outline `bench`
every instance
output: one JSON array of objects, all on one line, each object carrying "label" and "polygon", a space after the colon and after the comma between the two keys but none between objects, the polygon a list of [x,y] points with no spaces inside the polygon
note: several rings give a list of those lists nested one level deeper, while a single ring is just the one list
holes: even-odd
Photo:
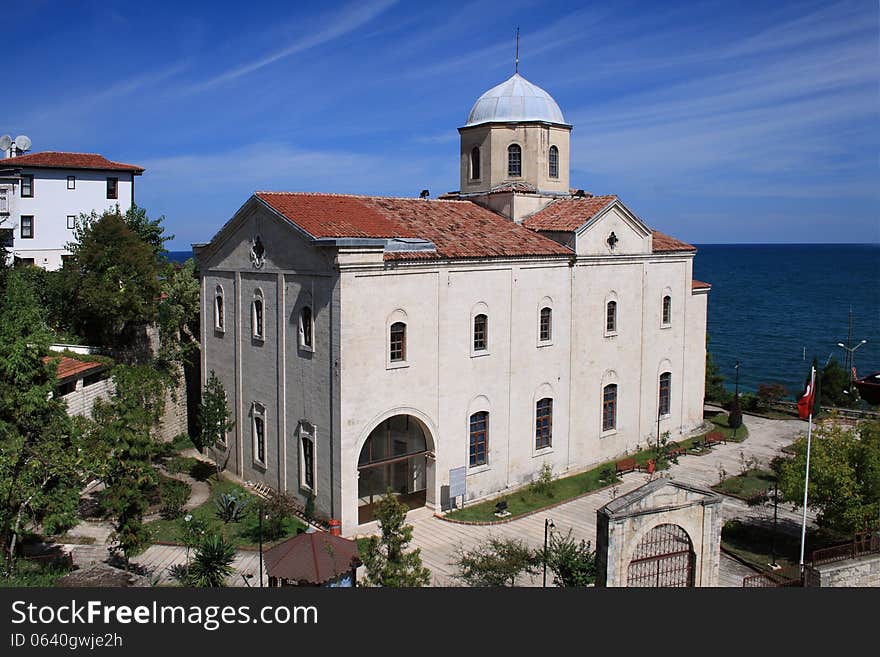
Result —
[{"label": "bench", "polygon": [[667,449],[666,454],[667,458],[675,458],[686,454],[686,448],[678,446],[677,447],[669,448]]},{"label": "bench", "polygon": [[710,446],[717,444],[726,444],[726,439],[723,433],[719,431],[713,431],[708,434],[705,439],[705,445]]},{"label": "bench", "polygon": [[616,462],[615,466],[617,475],[635,471],[639,469],[637,462],[635,458],[627,458]]}]

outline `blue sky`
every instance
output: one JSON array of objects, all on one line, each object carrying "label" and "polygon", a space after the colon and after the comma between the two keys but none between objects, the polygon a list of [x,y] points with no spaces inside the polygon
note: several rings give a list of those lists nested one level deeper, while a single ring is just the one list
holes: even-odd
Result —
[{"label": "blue sky", "polygon": [[147,167],[137,189],[138,202],[153,215],[164,214],[174,250],[208,240],[254,190],[318,191],[413,196],[426,187],[433,195],[458,188],[458,129],[478,95],[513,74],[514,31],[521,26],[521,74],[553,94],[573,128],[572,185],[597,193],[617,193],[647,224],[692,242],[880,242],[880,113],[877,2],[636,2],[584,3],[536,1],[441,3],[366,0],[350,3],[74,3],[33,0],[4,8],[4,23],[19,33],[4,70],[8,92],[0,117],[0,133],[29,134],[35,150],[88,151]]}]

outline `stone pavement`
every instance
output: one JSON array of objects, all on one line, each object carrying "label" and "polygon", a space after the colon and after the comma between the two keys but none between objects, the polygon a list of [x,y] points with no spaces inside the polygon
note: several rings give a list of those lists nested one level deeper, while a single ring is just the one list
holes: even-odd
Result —
[{"label": "stone pavement", "polygon": [[[595,548],[596,532],[596,511],[616,495],[624,494],[646,483],[649,476],[643,473],[627,473],[616,489],[606,489],[533,515],[498,525],[482,526],[457,524],[437,518],[426,508],[411,511],[406,519],[414,528],[412,546],[421,548],[422,561],[432,571],[434,586],[456,585],[453,576],[455,568],[449,564],[454,558],[457,547],[471,548],[492,536],[521,539],[534,548],[543,546],[545,517],[552,519],[558,532],[567,533],[571,528],[574,538],[589,540]],[[743,442],[716,446],[707,454],[699,456],[689,455],[679,458],[679,463],[663,473],[677,481],[706,487],[719,481],[719,469],[723,468],[730,475],[739,474],[744,460],[755,457],[764,468],[782,447],[792,442],[807,426],[799,420],[769,420],[754,416],[745,416],[744,420],[751,435]],[[723,586],[741,586],[742,578],[753,571],[723,554],[719,584]],[[766,511],[749,508],[745,503],[730,497],[724,497],[724,520],[760,515]],[[779,519],[800,523],[800,511],[793,512],[786,505],[779,505]],[[540,585],[540,576],[519,583],[526,585]],[[370,530],[369,526],[362,526],[361,531]]]}]

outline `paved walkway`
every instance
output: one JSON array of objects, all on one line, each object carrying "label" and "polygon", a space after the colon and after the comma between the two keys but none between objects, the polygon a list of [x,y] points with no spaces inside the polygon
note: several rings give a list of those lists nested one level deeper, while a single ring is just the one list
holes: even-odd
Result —
[{"label": "paved walkway", "polygon": [[[407,519],[414,528],[412,546],[421,548],[422,561],[432,571],[434,586],[456,585],[453,575],[456,569],[451,564],[459,546],[469,549],[492,536],[521,539],[534,548],[542,547],[545,518],[553,519],[557,532],[567,533],[570,529],[575,538],[590,541],[595,548],[597,510],[616,496],[626,493],[646,483],[650,476],[643,473],[627,473],[616,489],[607,489],[542,512],[503,524],[488,526],[461,525],[436,518],[428,508],[411,511]],[[739,474],[744,461],[753,457],[758,460],[758,465],[766,467],[782,447],[792,442],[805,427],[803,422],[796,420],[771,420],[748,415],[744,419],[751,435],[743,442],[716,446],[707,454],[700,456],[688,455],[680,458],[677,465],[673,464],[664,474],[675,480],[705,487],[718,482],[720,467],[730,475]],[[752,572],[734,559],[723,556],[719,584],[723,586],[741,586],[743,576]],[[744,502],[725,496],[723,514],[725,519],[761,516],[765,511],[748,507]],[[779,505],[779,519],[800,523],[800,511],[792,512],[788,506]],[[540,577],[519,583],[526,585],[540,585]]]}]

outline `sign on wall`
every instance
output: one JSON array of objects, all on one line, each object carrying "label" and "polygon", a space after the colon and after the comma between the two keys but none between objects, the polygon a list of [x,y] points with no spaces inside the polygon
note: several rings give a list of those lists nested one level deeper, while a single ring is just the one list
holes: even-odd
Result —
[{"label": "sign on wall", "polygon": [[466,465],[458,468],[450,469],[449,474],[449,495],[450,499],[454,499],[460,496],[463,502],[466,491]]}]

